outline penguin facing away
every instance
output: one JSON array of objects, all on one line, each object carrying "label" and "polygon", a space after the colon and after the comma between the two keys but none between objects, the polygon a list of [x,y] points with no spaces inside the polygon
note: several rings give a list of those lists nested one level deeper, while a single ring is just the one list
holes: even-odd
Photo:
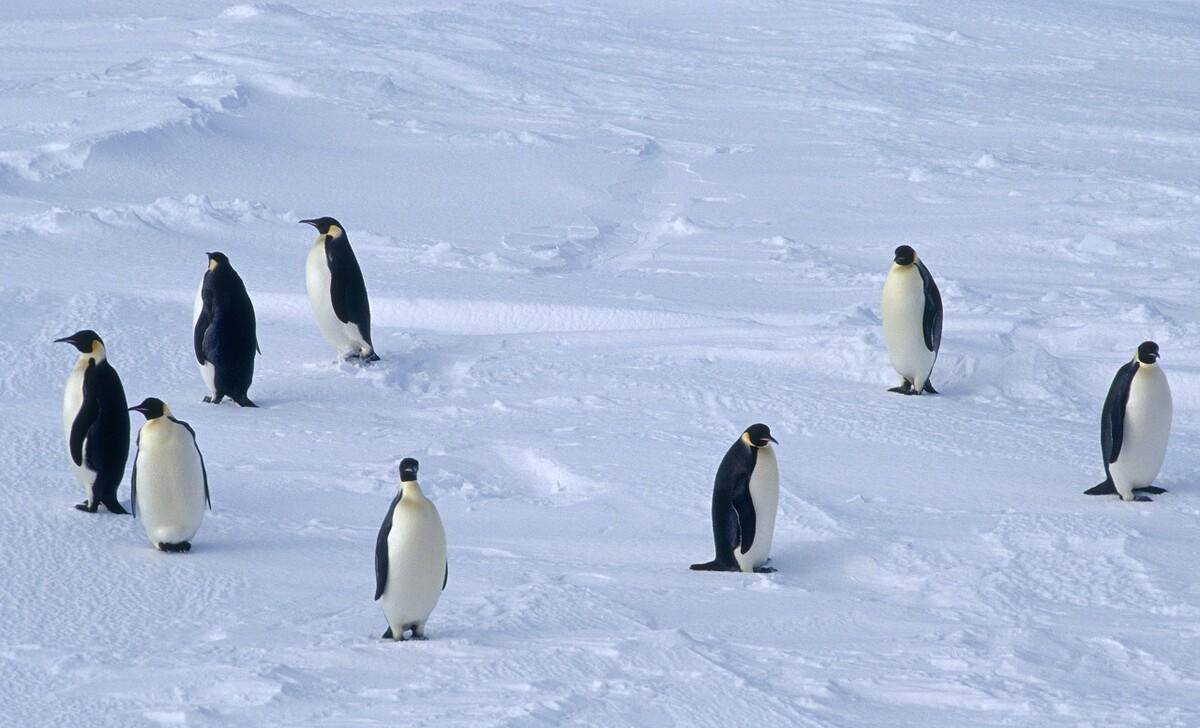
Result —
[{"label": "penguin facing away", "polygon": [[712,523],[716,555],[713,561],[691,565],[691,570],[708,571],[734,571],[770,573],[776,570],[765,565],[769,557],[779,498],[779,470],[772,443],[777,443],[766,424],[755,424],[745,430],[722,459],[715,478],[712,501]]},{"label": "penguin facing away", "polygon": [[55,343],[69,343],[81,352],[66,382],[63,403],[64,434],[73,473],[85,490],[86,500],[74,507],[95,514],[102,503],[112,513],[123,514],[127,513],[116,497],[128,457],[130,428],[126,397],[118,374],[108,361],[105,344],[93,330],[81,330],[67,337],[56,339]]},{"label": "penguin facing away", "polygon": [[1089,495],[1118,494],[1124,501],[1150,501],[1144,493],[1162,494],[1168,491],[1152,484],[1164,461],[1173,412],[1171,393],[1166,377],[1157,361],[1160,356],[1158,345],[1151,340],[1140,344],[1133,359],[1118,370],[1110,386],[1103,408],[1101,420],[1101,443],[1106,477],[1105,481],[1084,492]]},{"label": "penguin facing away", "polygon": [[318,235],[308,254],[306,265],[306,283],[308,295],[321,333],[343,358],[370,362],[379,360],[372,343],[370,325],[370,308],[362,272],[344,229],[336,219],[327,217],[299,221],[311,225],[318,231]]},{"label": "penguin facing away", "polygon": [[174,418],[166,404],[151,396],[129,410],[144,414],[146,421],[139,432],[132,478],[132,501],[134,516],[140,520],[152,545],[159,550],[173,552],[187,552],[202,522],[206,505],[211,511],[211,502],[205,465],[192,428],[188,423]]},{"label": "penguin facing away", "polygon": [[943,315],[942,300],[937,286],[927,267],[910,246],[902,245],[895,249],[894,262],[885,281],[882,298],[882,319],[885,342],[891,363],[903,380],[902,385],[888,390],[906,395],[937,394],[930,380],[931,372],[937,358],[941,342]]},{"label": "penguin facing away", "polygon": [[375,600],[380,602],[389,626],[381,638],[399,640],[410,630],[414,639],[425,639],[425,625],[448,581],[448,569],[444,529],[436,506],[425,497],[417,481],[418,461],[407,457],[400,464],[400,487],[383,521],[377,537],[375,556],[376,584]]},{"label": "penguin facing away", "polygon": [[222,252],[209,252],[208,267],[201,281],[194,308],[194,351],[210,393],[203,401],[219,404],[227,395],[242,407],[257,407],[247,396],[253,378],[255,353],[260,353],[257,341],[255,311],[242,280]]}]

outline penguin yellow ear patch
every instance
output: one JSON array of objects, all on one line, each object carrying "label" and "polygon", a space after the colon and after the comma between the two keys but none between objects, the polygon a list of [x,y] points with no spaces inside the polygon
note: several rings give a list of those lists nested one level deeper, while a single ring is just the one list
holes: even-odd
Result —
[{"label": "penguin yellow ear patch", "polygon": [[340,236],[343,232],[340,227],[335,225],[331,225],[328,230],[327,236],[330,238],[335,238]]},{"label": "penguin yellow ear patch", "polygon": [[211,259],[209,261],[208,270],[213,270],[217,267],[217,263],[215,260]]}]

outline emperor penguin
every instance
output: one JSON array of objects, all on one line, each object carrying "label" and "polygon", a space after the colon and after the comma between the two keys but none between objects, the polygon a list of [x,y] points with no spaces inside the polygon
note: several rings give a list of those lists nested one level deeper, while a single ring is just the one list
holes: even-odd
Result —
[{"label": "emperor penguin", "polygon": [[766,424],[754,424],[745,430],[737,441],[728,450],[721,462],[715,478],[712,501],[712,521],[716,558],[709,562],[690,565],[692,570],[770,573],[776,570],[767,566],[779,500],[779,474],[777,460],[771,444],[776,442]]},{"label": "emperor penguin", "polygon": [[101,503],[112,513],[123,514],[127,513],[116,497],[128,457],[130,424],[125,393],[119,376],[108,360],[105,346],[100,336],[91,330],[82,330],[54,341],[72,345],[81,353],[68,377],[63,398],[64,433],[72,471],[86,493],[86,500],[74,507],[93,514]]},{"label": "emperor penguin", "polygon": [[231,265],[226,255],[220,252],[209,252],[208,267],[201,280],[194,306],[194,350],[204,380],[210,393],[203,401],[219,404],[227,395],[242,407],[257,407],[247,396],[253,378],[255,354],[260,353],[256,336],[256,321],[253,305],[241,278]]},{"label": "emperor penguin", "polygon": [[320,332],[342,358],[371,362],[379,359],[373,347],[370,328],[370,308],[362,272],[344,229],[336,219],[329,216],[299,221],[314,226],[318,234],[308,254],[306,265],[306,282],[308,295]]},{"label": "emperor penguin", "polygon": [[1111,384],[1103,407],[1101,421],[1101,442],[1106,480],[1084,492],[1089,495],[1118,494],[1124,501],[1150,501],[1143,493],[1162,494],[1167,490],[1152,485],[1164,461],[1173,413],[1172,397],[1166,377],[1158,363],[1159,346],[1151,340],[1140,344],[1133,359],[1118,370]]},{"label": "emperor penguin", "polygon": [[444,529],[436,506],[425,497],[417,481],[418,460],[406,458],[400,463],[400,485],[379,530],[375,553],[376,587],[375,600],[380,601],[389,626],[381,638],[399,640],[410,630],[414,639],[424,639],[426,623],[448,581],[448,567]]},{"label": "emperor penguin", "polygon": [[132,501],[134,516],[141,520],[151,544],[159,550],[171,552],[187,552],[202,522],[206,505],[211,511],[211,502],[204,460],[196,442],[194,430],[189,424],[172,416],[169,408],[162,400],[150,397],[130,409],[145,415],[146,422],[139,431],[132,480]]},{"label": "emperor penguin", "polygon": [[882,296],[882,318],[884,337],[891,363],[903,380],[902,385],[888,390],[906,395],[937,394],[929,379],[937,357],[941,341],[943,314],[942,300],[937,286],[927,267],[911,246],[901,245],[894,250],[894,262],[885,280]]}]

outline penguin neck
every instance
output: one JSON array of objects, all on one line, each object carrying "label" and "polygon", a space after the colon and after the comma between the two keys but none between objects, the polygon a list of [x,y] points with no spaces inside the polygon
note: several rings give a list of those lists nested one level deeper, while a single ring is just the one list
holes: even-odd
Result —
[{"label": "penguin neck", "polygon": [[410,481],[401,481],[402,502],[422,502],[427,500],[419,484],[416,480]]}]

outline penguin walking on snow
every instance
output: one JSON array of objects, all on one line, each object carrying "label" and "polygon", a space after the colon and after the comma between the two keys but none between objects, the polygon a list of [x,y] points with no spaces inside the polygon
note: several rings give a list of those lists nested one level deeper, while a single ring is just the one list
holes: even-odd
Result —
[{"label": "penguin walking on snow", "polygon": [[425,625],[448,581],[448,570],[444,529],[436,506],[425,497],[417,481],[418,461],[407,457],[400,464],[400,487],[388,510],[378,534],[375,553],[376,587],[375,600],[380,601],[389,626],[381,638],[399,640],[410,630],[414,639],[425,639]]},{"label": "penguin walking on snow", "polygon": [[54,341],[72,344],[80,353],[66,383],[63,402],[64,432],[73,473],[85,490],[86,499],[75,508],[95,514],[100,504],[116,515],[128,513],[117,499],[117,491],[123,477],[128,455],[130,426],[125,393],[118,374],[108,361],[104,343],[94,331],[82,330]]},{"label": "penguin walking on snow", "polygon": [[769,557],[779,498],[779,471],[772,443],[777,443],[766,424],[755,424],[748,428],[729,449],[720,464],[715,479],[712,502],[712,522],[716,553],[714,561],[690,565],[692,570],[709,571],[734,571],[770,573],[776,570],[765,565]]},{"label": "penguin walking on snow", "polygon": [[338,221],[329,217],[299,221],[317,228],[318,235],[308,254],[306,265],[306,282],[308,294],[320,332],[342,357],[370,362],[379,360],[372,344],[370,326],[370,308],[362,272],[344,229]]},{"label": "penguin walking on snow", "polygon": [[884,336],[891,363],[903,379],[903,383],[889,391],[910,395],[919,395],[923,392],[937,394],[930,380],[931,371],[936,361],[941,341],[943,314],[942,302],[937,285],[924,263],[909,245],[901,245],[895,249],[894,262],[885,281],[882,297],[882,319]]},{"label": "penguin walking on snow", "polygon": [[1110,386],[1103,408],[1101,422],[1101,441],[1106,480],[1084,492],[1089,495],[1118,494],[1124,501],[1150,501],[1143,493],[1162,494],[1167,490],[1152,485],[1164,461],[1173,413],[1172,397],[1166,377],[1156,360],[1160,357],[1158,345],[1151,340],[1139,345],[1135,357],[1118,370]]},{"label": "penguin walking on snow", "polygon": [[210,392],[203,400],[218,405],[227,395],[242,407],[257,407],[247,396],[253,377],[255,356],[259,351],[256,335],[256,320],[253,306],[242,280],[222,252],[209,252],[208,268],[202,279],[194,307],[194,350],[204,380]]},{"label": "penguin walking on snow", "polygon": [[135,518],[141,520],[151,544],[160,551],[187,552],[202,522],[206,505],[211,511],[211,504],[206,471],[202,455],[195,440],[195,432],[188,423],[174,418],[164,401],[152,397],[129,409],[145,415],[146,422],[139,431],[132,480],[132,505]]}]

